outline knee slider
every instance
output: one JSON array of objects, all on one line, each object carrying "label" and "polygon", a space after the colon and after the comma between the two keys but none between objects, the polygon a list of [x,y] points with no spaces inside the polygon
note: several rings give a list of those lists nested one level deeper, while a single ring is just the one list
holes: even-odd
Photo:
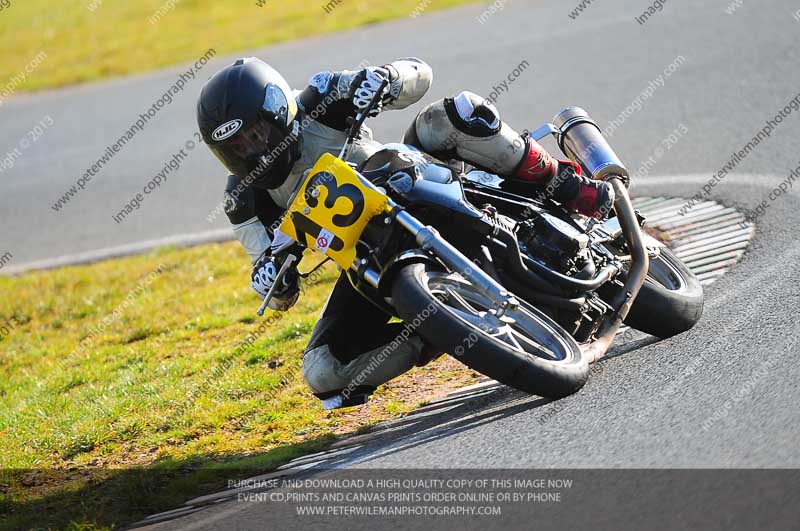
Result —
[{"label": "knee slider", "polygon": [[444,99],[444,106],[448,117],[453,126],[460,131],[474,137],[486,137],[494,135],[500,131],[502,124],[498,110],[490,101],[471,92],[464,91],[452,99]]},{"label": "knee slider", "polygon": [[328,345],[323,345],[308,350],[304,353],[301,370],[303,377],[307,384],[315,394],[324,393],[340,390],[348,384],[339,376],[338,372],[340,365],[330,351]]},{"label": "knee slider", "polygon": [[443,154],[455,152],[456,148],[472,141],[487,139],[500,133],[503,127],[498,111],[491,102],[470,92],[462,92],[458,96],[434,102],[421,111],[405,135],[403,142],[417,147],[431,154]]}]

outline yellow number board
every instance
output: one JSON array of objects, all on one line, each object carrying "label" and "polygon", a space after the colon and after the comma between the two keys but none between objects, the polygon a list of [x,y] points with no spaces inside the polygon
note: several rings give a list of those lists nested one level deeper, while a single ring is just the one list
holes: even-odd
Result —
[{"label": "yellow number board", "polygon": [[306,246],[322,252],[330,257],[342,268],[348,269],[356,258],[356,245],[370,219],[386,210],[388,200],[387,196],[364,183],[355,170],[339,158],[326,153],[319,159],[298,191],[279,230]]}]

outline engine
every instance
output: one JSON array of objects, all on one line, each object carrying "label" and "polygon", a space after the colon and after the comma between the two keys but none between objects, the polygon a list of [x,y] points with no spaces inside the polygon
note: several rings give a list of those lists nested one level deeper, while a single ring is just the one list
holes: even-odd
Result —
[{"label": "engine", "polygon": [[590,240],[588,236],[561,219],[545,212],[539,212],[529,219],[519,224],[517,235],[521,249],[524,253],[543,262],[552,269],[566,275],[574,275],[583,270],[591,260],[589,249]]}]

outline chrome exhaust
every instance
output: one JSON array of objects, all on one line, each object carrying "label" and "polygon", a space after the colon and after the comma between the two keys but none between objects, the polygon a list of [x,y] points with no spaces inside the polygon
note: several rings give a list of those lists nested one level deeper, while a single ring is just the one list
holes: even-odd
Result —
[{"label": "chrome exhaust", "polygon": [[558,113],[553,120],[554,129],[553,133],[556,137],[559,147],[566,156],[580,165],[586,174],[597,180],[607,180],[612,177],[619,177],[627,186],[629,182],[629,173],[603,135],[598,125],[591,119],[586,111],[578,107],[569,107]]},{"label": "chrome exhaust", "polygon": [[583,347],[583,352],[591,364],[603,358],[606,354],[624,320],[627,316],[645,280],[649,267],[649,257],[642,233],[625,185],[620,176],[610,176],[607,180],[612,186],[616,195],[614,205],[622,230],[623,235],[630,250],[632,259],[628,275],[621,292],[611,304],[615,311],[595,341]]}]

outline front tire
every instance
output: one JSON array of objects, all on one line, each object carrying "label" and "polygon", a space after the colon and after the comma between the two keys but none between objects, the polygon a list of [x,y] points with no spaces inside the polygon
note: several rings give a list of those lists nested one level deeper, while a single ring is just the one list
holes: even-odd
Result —
[{"label": "front tire", "polygon": [[650,267],[645,281],[625,321],[630,327],[660,338],[667,338],[689,330],[698,322],[703,313],[704,295],[702,286],[695,276],[669,248],[661,247],[660,256],[650,261]]},{"label": "front tire", "polygon": [[469,282],[459,275],[435,270],[429,264],[417,263],[405,267],[399,272],[392,287],[392,296],[395,309],[404,321],[415,325],[417,333],[429,344],[452,355],[467,366],[487,376],[521,391],[550,398],[560,398],[578,391],[588,379],[589,367],[577,343],[555,322],[535,308],[522,302],[518,308],[509,311],[500,318],[486,311],[493,306],[492,301],[477,291]]}]

